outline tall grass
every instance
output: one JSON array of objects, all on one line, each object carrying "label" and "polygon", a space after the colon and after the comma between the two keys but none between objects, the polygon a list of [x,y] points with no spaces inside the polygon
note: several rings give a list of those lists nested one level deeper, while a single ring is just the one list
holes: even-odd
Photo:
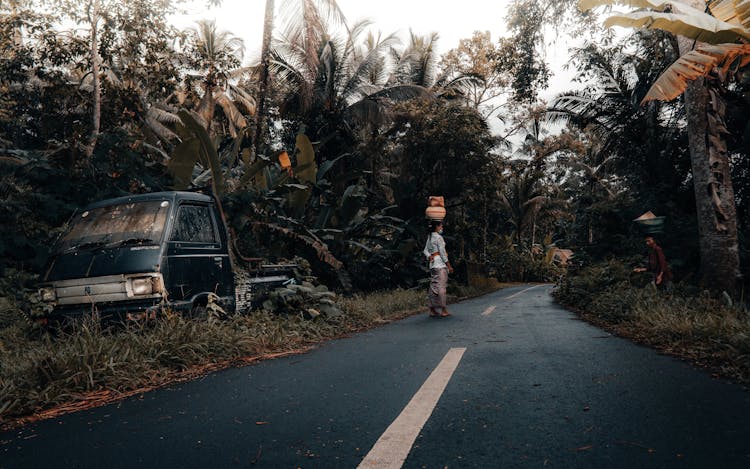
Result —
[{"label": "tall grass", "polygon": [[569,275],[558,285],[555,293],[558,301],[577,310],[584,318],[624,336],[652,346],[668,353],[689,359],[718,373],[743,383],[750,383],[750,314],[744,304],[733,303],[723,296],[712,296],[708,292],[686,285],[679,285],[670,293],[658,290],[646,282],[621,263],[611,261],[607,263],[590,267],[574,275]]},{"label": "tall grass", "polygon": [[307,319],[302,314],[280,315],[258,311],[248,315],[238,315],[225,319],[194,320],[172,317],[144,324],[104,330],[96,320],[82,321],[69,330],[52,334],[41,331],[20,320],[0,330],[0,424],[60,405],[90,400],[94,396],[106,395],[108,399],[235,364],[244,363],[264,356],[295,352],[315,343],[396,319],[417,312],[425,304],[425,292],[410,290],[397,290],[338,299],[338,305],[346,313],[335,317]]}]

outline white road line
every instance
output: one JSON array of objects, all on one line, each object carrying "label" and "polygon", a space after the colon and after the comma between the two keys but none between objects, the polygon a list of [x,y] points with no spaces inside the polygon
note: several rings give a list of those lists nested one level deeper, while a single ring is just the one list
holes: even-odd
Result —
[{"label": "white road line", "polygon": [[530,287],[514,294],[504,298],[502,299],[511,299],[521,294],[538,287],[542,285],[536,285],[531,287]]},{"label": "white road line", "polygon": [[357,468],[401,468],[411,449],[417,436],[428,419],[467,348],[451,348],[430,375],[400,414],[386,430]]},{"label": "white road line", "polygon": [[493,312],[496,308],[497,307],[493,305],[486,308],[481,314],[483,316],[487,316]]}]

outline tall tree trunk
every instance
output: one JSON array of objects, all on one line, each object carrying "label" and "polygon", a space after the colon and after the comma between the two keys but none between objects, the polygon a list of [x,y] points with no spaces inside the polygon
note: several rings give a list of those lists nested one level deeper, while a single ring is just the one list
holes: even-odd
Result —
[{"label": "tall tree trunk", "polygon": [[100,72],[98,46],[98,24],[99,20],[100,4],[99,0],[95,0],[90,3],[89,20],[91,26],[90,41],[90,51],[91,69],[93,82],[92,101],[92,129],[90,137],[84,153],[87,161],[91,159],[95,149],[100,131],[101,115],[101,93]]},{"label": "tall tree trunk", "polygon": [[255,141],[254,149],[256,157],[262,154],[266,151],[265,145],[266,141],[267,120],[266,113],[266,105],[269,83],[270,49],[274,24],[274,0],[266,0],[263,38],[262,45],[260,71],[260,84],[257,97],[257,106],[255,120]]},{"label": "tall tree trunk", "polygon": [[209,135],[211,135],[212,129],[212,124],[215,112],[216,102],[214,96],[214,92],[216,88],[215,72],[212,65],[203,83],[204,94],[197,108],[197,112],[205,122],[205,128]]},{"label": "tall tree trunk", "polygon": [[[699,234],[699,246],[701,262],[701,282],[711,289],[722,290],[734,295],[740,275],[735,198],[730,174],[730,170],[723,130],[723,104],[717,93],[710,92],[705,80],[701,79],[691,82],[684,94],[687,113],[687,124]],[[679,36],[680,56],[692,50],[695,43],[689,39]]]}]

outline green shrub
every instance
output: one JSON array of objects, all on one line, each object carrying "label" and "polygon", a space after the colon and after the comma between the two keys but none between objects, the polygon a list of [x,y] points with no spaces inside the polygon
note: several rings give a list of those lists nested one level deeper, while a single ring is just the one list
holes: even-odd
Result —
[{"label": "green shrub", "polygon": [[564,273],[565,269],[553,262],[550,256],[543,252],[533,252],[526,250],[521,251],[506,243],[495,246],[491,246],[488,250],[488,258],[486,270],[502,282],[554,282]]},{"label": "green shrub", "polygon": [[569,270],[567,274],[559,280],[555,293],[557,298],[561,303],[581,309],[587,309],[596,296],[611,286],[618,284],[629,283],[633,274],[632,269],[619,260],[612,259],[602,263],[593,265],[577,270]]},{"label": "green shrub", "polygon": [[718,372],[743,382],[750,382],[750,317],[744,305],[733,304],[722,296],[716,297],[689,285],[677,284],[672,292],[657,290],[650,282],[650,275],[633,274],[631,269],[623,262],[611,260],[605,263],[590,266],[568,274],[557,285],[554,296],[563,304],[574,307],[582,315],[623,335],[711,367]]}]

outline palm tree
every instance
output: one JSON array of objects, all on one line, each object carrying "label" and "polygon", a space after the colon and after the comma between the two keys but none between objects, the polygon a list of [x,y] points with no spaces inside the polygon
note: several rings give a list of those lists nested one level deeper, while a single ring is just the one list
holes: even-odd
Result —
[{"label": "palm tree", "polygon": [[536,220],[540,212],[548,201],[547,191],[543,183],[544,173],[538,165],[524,160],[515,160],[510,163],[510,170],[505,188],[500,192],[500,204],[507,215],[509,223],[513,226],[517,246],[521,249],[524,235],[531,231],[533,245],[535,234]]},{"label": "palm tree", "polygon": [[[384,54],[399,40],[393,34],[378,39],[368,36],[364,42],[360,40],[370,25],[370,21],[360,21],[346,28],[346,35],[334,36],[328,33],[326,24],[318,25],[323,29],[313,34],[308,24],[304,35],[293,25],[288,26],[286,34],[279,42],[275,50],[275,72],[280,82],[280,88],[285,90],[281,107],[282,112],[298,118],[305,123],[312,138],[319,141],[321,148],[338,135],[350,138],[353,126],[382,123],[385,118],[385,110],[391,102],[430,94],[422,87],[409,84],[385,84]],[[319,41],[315,47],[310,46],[313,39]],[[331,156],[335,158],[339,154],[334,150]]]},{"label": "palm tree", "polygon": [[691,0],[688,4],[677,1],[667,3],[647,0],[625,2],[613,0],[581,0],[581,9],[587,9],[604,4],[621,3],[640,8],[632,13],[612,15],[605,21],[605,25],[662,29],[676,35],[681,56],[656,82],[644,101],[673,99],[684,92],[687,111],[693,181],[698,219],[702,275],[705,281],[720,290],[735,292],[740,273],[737,233],[736,207],[727,152],[723,111],[725,107],[720,95],[720,86],[731,73],[747,65],[750,60],[750,30],[747,26],[750,16],[746,1],[720,0],[711,4],[709,10],[713,16],[703,12],[707,2],[700,0]]},{"label": "palm tree", "polygon": [[683,109],[675,104],[656,102],[646,108],[638,105],[648,89],[655,80],[661,64],[671,63],[673,55],[668,49],[665,54],[666,35],[662,32],[638,33],[622,43],[609,48],[591,45],[575,50],[573,57],[581,71],[578,78],[589,83],[586,89],[559,94],[546,108],[546,119],[552,123],[564,123],[590,134],[597,142],[599,159],[613,158],[613,163],[628,180],[631,189],[644,192],[664,183],[667,176],[674,176],[673,162],[662,157],[665,147],[673,148],[675,140],[679,139],[680,131],[676,123],[684,119]]},{"label": "palm tree", "polygon": [[410,41],[402,52],[392,48],[391,53],[396,65],[390,82],[396,84],[410,84],[430,88],[436,83],[437,65],[438,65],[437,42],[440,36],[436,31],[422,37],[410,30]]},{"label": "palm tree", "polygon": [[257,107],[257,111],[255,115],[255,121],[254,140],[255,138],[254,152],[255,156],[261,155],[266,138],[266,104],[270,81],[270,68],[271,46],[274,24],[275,3],[274,0],[266,0],[264,20],[264,25],[258,88],[256,97]]},{"label": "palm tree", "polygon": [[[219,30],[214,20],[199,20],[196,25],[188,30],[191,41],[191,47],[188,63],[198,74],[187,75],[184,89],[177,93],[178,100],[182,105],[189,96],[200,101],[195,110],[202,118],[207,130],[211,133],[217,105],[221,108],[227,120],[228,132],[232,137],[238,137],[238,131],[247,127],[247,122],[238,106],[242,107],[249,114],[255,113],[255,102],[250,94],[233,83],[246,71],[239,68],[244,52],[244,41],[227,30]],[[199,79],[202,97],[193,86],[192,82]]]}]

